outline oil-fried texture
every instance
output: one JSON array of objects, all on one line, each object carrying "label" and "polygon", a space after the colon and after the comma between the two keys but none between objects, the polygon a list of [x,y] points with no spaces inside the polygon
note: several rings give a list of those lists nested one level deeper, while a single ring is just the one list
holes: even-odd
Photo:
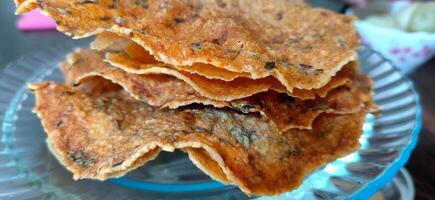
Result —
[{"label": "oil-fried texture", "polygon": [[285,88],[273,77],[267,77],[259,79],[253,79],[242,77],[237,78],[231,81],[225,81],[217,79],[209,79],[200,75],[174,69],[172,67],[165,64],[142,64],[141,62],[131,58],[123,53],[106,53],[105,60],[114,66],[128,72],[136,74],[166,74],[174,76],[188,84],[204,97],[220,101],[230,101],[251,96],[260,92],[271,90],[282,92],[285,92]]},{"label": "oil-fried texture", "polygon": [[254,115],[245,115],[228,110],[200,107],[173,110],[157,109],[134,99],[122,92],[95,96],[85,95],[80,91],[52,82],[29,85],[36,96],[36,104],[35,111],[41,119],[54,153],[74,175],[74,179],[89,178],[102,180],[115,176],[120,176],[154,157],[158,150],[171,151],[178,149],[185,149],[197,165],[214,178],[223,182],[236,185],[249,195],[276,195],[293,189],[302,183],[304,177],[318,167],[353,151],[359,146],[358,142],[365,113],[364,111],[348,115],[323,115],[316,119],[312,131],[292,130],[283,135],[259,117]]},{"label": "oil-fried texture", "polygon": [[[165,75],[174,77],[180,82],[187,85],[197,91],[201,96],[218,101],[229,101],[246,97],[264,91],[271,89],[282,91],[282,86],[271,77],[257,80],[242,78],[229,82],[218,80],[212,80],[193,74],[186,72],[178,71],[164,64],[149,64],[146,68],[142,68],[132,75],[131,70],[123,70],[127,67],[118,67],[121,66],[129,66],[130,69],[134,67],[135,61],[125,58],[127,56],[111,53],[107,54],[108,59],[112,66],[103,61],[99,53],[91,50],[79,49],[74,53],[70,54],[67,58],[67,61],[62,64],[62,68],[64,72],[66,83],[71,84],[79,83],[82,79],[93,75],[88,72],[115,71],[125,73],[132,77],[154,77],[148,75]],[[252,83],[250,87],[245,87],[245,85],[251,83]],[[112,78],[108,78],[114,81],[116,80]]]},{"label": "oil-fried texture", "polygon": [[359,73],[357,66],[348,66],[342,70],[351,81],[347,84],[330,91],[324,98],[318,98],[311,100],[305,100],[289,97],[287,95],[278,93],[272,91],[258,94],[239,101],[231,102],[230,107],[243,111],[251,109],[259,112],[276,124],[280,131],[286,131],[293,128],[304,129],[311,129],[313,121],[322,113],[343,114],[347,114],[359,112],[366,109],[371,109],[375,107],[372,101],[372,80],[367,76]]},{"label": "oil-fried texture", "polygon": [[[113,48],[123,46],[118,43],[129,43],[123,47],[123,50],[132,58],[136,59],[142,63],[140,64],[151,64],[162,63],[158,61],[143,48],[139,45],[127,37],[122,37],[116,34],[109,32],[105,32],[97,34],[96,38],[91,44],[91,48],[100,51],[105,51],[113,49]],[[198,74],[205,77],[209,79],[218,79],[228,81],[234,80],[238,77],[249,77],[249,73],[239,73],[230,71],[220,68],[214,67],[213,65],[201,63],[195,63],[189,66],[171,66],[177,69]]]},{"label": "oil-fried texture", "polygon": [[[118,52],[125,52],[122,54],[107,54],[107,61],[123,69],[132,73],[145,73],[147,68],[153,67],[156,64],[164,64],[154,59],[154,57],[147,51],[137,44],[129,39],[109,32],[104,32],[97,35],[96,39],[91,43],[91,47],[99,51]],[[204,82],[202,77],[209,79],[219,79],[231,82],[233,80],[239,77],[247,77],[242,74],[236,74],[236,73],[214,67],[211,65],[197,63],[190,66],[170,66],[176,68],[176,69],[198,74],[200,76],[192,75],[192,77],[198,77],[201,79],[189,79],[189,81],[199,80],[199,83],[194,83],[192,84],[199,85]],[[304,99],[314,99],[316,96],[325,97],[328,92],[333,89],[344,84],[350,80],[345,76],[347,72],[339,72],[336,76],[332,77],[330,81],[324,86],[322,88],[309,90],[299,89],[294,89],[290,95],[297,98]],[[240,92],[245,93],[253,90],[248,86],[256,85],[256,82],[248,79],[242,79],[247,86]],[[216,84],[209,84],[210,82],[205,83],[209,87],[197,88],[206,92],[208,88],[213,88],[215,87],[222,88],[223,81],[215,81]],[[275,80],[270,80],[272,89],[281,92],[285,92],[285,89]],[[237,95],[236,91],[224,88],[224,89],[230,92],[214,94],[217,96],[228,95],[238,96]],[[356,62],[351,62],[346,65],[356,65]],[[264,89],[261,86],[260,89]]]},{"label": "oil-fried texture", "polygon": [[[251,96],[257,93],[272,90],[283,93],[287,91],[285,89],[274,77],[269,77],[258,79],[253,79],[241,77],[235,79],[231,81],[226,81],[215,79],[209,79],[200,75],[172,69],[171,67],[161,63],[151,64],[144,64],[140,61],[131,57],[125,53],[106,53],[105,60],[112,65],[131,73],[138,74],[161,73],[170,74],[178,78],[183,80],[187,83],[202,95],[208,98],[223,101],[230,101]],[[294,89],[293,92],[286,92],[290,96],[301,99],[313,99],[318,96],[325,97],[330,90],[345,84],[350,80],[346,76],[348,71],[341,70],[328,84],[321,88],[312,90],[298,89]],[[157,70],[156,66],[161,66],[160,70]],[[356,65],[352,62],[347,65]]]},{"label": "oil-fried texture", "polygon": [[[226,102],[213,100],[202,96],[182,80],[170,75],[164,73],[150,74],[145,74],[139,75],[126,72],[121,69],[113,67],[104,61],[99,53],[95,51],[83,49],[79,49],[75,53],[68,54],[66,61],[60,64],[62,72],[63,70],[65,82],[69,85],[76,85],[81,82],[88,85],[95,81],[95,77],[100,77],[111,81],[121,86],[132,95],[136,99],[144,101],[153,106],[174,108],[195,103],[210,105],[221,107],[227,106]],[[154,69],[160,70],[158,65]]]},{"label": "oil-fried texture", "polygon": [[[363,95],[370,96],[371,88],[371,83],[369,79],[359,79],[366,76],[359,74],[356,66],[351,65],[347,67],[341,72],[346,79],[351,80],[347,85],[333,90],[324,98],[318,98],[311,100],[302,100],[272,91],[263,92],[243,99],[234,100],[230,102],[213,100],[202,96],[189,85],[183,81],[172,76],[157,74],[148,74],[142,75],[129,73],[105,63],[97,52],[80,48],[77,52],[69,55],[66,62],[61,65],[62,71],[64,71],[66,82],[70,85],[75,85],[71,83],[88,83],[94,81],[93,77],[102,77],[122,86],[127,91],[136,99],[144,101],[153,106],[162,107],[176,108],[194,103],[208,105],[212,105],[219,108],[224,107],[229,107],[246,114],[260,112],[266,119],[270,119],[272,123],[278,127],[280,131],[286,131],[292,128],[307,129],[311,129],[311,125],[314,120],[319,114],[324,113],[345,114],[357,112],[364,109],[370,98],[364,98]],[[158,67],[150,67],[149,69],[158,69]],[[213,85],[209,84],[206,86],[210,87]]]},{"label": "oil-fried texture", "polygon": [[279,80],[290,93],[294,88],[307,89],[320,88],[328,83],[332,77],[348,62],[356,59],[356,50],[359,45],[358,38],[352,24],[353,18],[335,13],[324,9],[312,8],[299,1],[278,0],[274,1],[264,0],[159,0],[152,1],[116,0],[83,1],[79,0],[70,1],[60,0],[38,0],[39,7],[57,22],[59,30],[77,38],[85,37],[102,32],[111,32],[128,37],[146,49],[155,59],[173,66],[188,66],[198,63],[209,64],[215,67],[238,73],[248,73],[251,78],[256,79],[272,76]]},{"label": "oil-fried texture", "polygon": [[[307,100],[303,101],[289,97],[285,95],[274,92],[270,92],[262,93],[246,99],[246,101],[239,101],[231,102],[230,106],[234,109],[247,113],[246,110],[250,110],[259,112],[277,126],[279,130],[284,132],[294,128],[301,129],[312,129],[312,124],[317,117],[323,113],[340,114],[348,114],[360,112],[360,111],[371,107],[371,99],[365,97],[370,97],[370,82],[364,82],[364,87],[357,88],[354,84],[349,87],[341,87],[331,91],[326,98],[320,98],[313,100]],[[363,88],[369,89],[363,92]]]}]

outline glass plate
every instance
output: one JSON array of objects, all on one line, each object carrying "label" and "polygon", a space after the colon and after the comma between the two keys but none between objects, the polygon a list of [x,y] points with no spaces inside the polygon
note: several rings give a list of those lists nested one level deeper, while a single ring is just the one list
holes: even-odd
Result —
[{"label": "glass plate", "polygon": [[[237,187],[224,185],[212,180],[193,165],[183,152],[163,153],[155,160],[121,178],[109,180],[105,182],[90,180],[73,181],[72,174],[64,169],[47,150],[45,142],[45,134],[38,119],[32,112],[35,97],[26,91],[26,83],[47,80],[62,81],[62,76],[56,65],[71,51],[78,46],[71,43],[52,47],[22,58],[0,71],[0,115],[1,131],[0,154],[0,198],[33,199],[138,199],[147,198],[169,199],[173,198],[184,199],[231,199],[248,198]],[[421,126],[421,110],[418,96],[409,80],[405,78],[388,62],[378,54],[366,48],[362,48],[359,53],[362,71],[369,74],[375,82],[375,102],[383,108],[383,114],[379,117],[368,114],[360,140],[361,146],[360,150],[326,165],[306,177],[305,182],[296,190],[277,197],[252,197],[262,199],[341,199],[345,198],[356,199],[367,199],[392,179],[408,159],[412,150],[416,145],[418,133]]]},{"label": "glass plate", "polygon": [[377,193],[373,196],[373,200],[377,199],[394,200],[413,200],[415,197],[415,190],[411,175],[409,173],[405,168],[402,168],[392,181],[385,186]]}]

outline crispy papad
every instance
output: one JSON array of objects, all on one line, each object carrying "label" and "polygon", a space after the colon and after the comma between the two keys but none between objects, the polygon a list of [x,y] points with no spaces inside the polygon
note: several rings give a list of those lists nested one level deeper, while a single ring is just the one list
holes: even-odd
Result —
[{"label": "crispy papad", "polygon": [[[326,98],[321,98],[313,100],[306,100],[304,101],[286,96],[286,95],[270,91],[253,96],[246,99],[233,102],[230,102],[230,107],[243,113],[247,114],[250,112],[260,112],[262,116],[269,120],[277,126],[280,131],[284,132],[293,129],[312,129],[312,124],[317,117],[323,113],[340,114],[347,114],[356,113],[366,109],[371,108],[371,89],[364,93],[361,89],[354,86],[348,87],[341,87],[331,91]],[[369,82],[364,82],[364,87],[370,89]]]},{"label": "crispy papad", "polygon": [[153,106],[174,108],[195,103],[210,105],[217,107],[223,107],[228,105],[227,103],[206,98],[202,96],[182,80],[170,75],[163,74],[145,74],[141,75],[128,73],[118,68],[113,67],[108,63],[104,62],[100,54],[95,51],[83,49],[78,49],[76,52],[69,54],[64,62],[60,64],[61,69],[64,75],[65,83],[69,85],[77,85],[78,83],[95,84],[94,81],[100,81],[95,77],[101,77],[121,86],[135,98],[144,101]]},{"label": "crispy papad", "polygon": [[[97,34],[95,40],[91,44],[91,48],[100,51],[111,51],[111,49],[118,47],[123,43],[129,43],[123,47],[125,52],[131,57],[138,60],[143,64],[150,64],[163,63],[158,61],[146,50],[128,37],[122,37],[116,34],[109,32],[104,32]],[[239,73],[230,71],[220,68],[214,67],[213,65],[201,63],[195,63],[189,66],[172,66],[176,69],[198,74],[205,77],[209,79],[218,79],[222,80],[229,81],[233,80],[239,77],[250,77],[248,73]]]},{"label": "crispy papad", "polygon": [[[91,43],[91,47],[99,51],[119,52],[124,50],[124,55],[120,54],[108,54],[107,58],[108,62],[111,62],[124,70],[134,73],[145,73],[147,68],[154,66],[151,64],[163,64],[163,63],[156,61],[153,56],[140,46],[131,40],[109,32],[104,32],[97,35],[96,39]],[[314,99],[316,96],[325,97],[328,91],[344,84],[349,81],[346,72],[338,72],[338,74],[331,78],[330,82],[324,86],[318,89],[307,90],[301,89],[295,89],[289,95],[301,99]],[[186,71],[200,75],[208,79],[220,79],[230,81],[243,76],[234,74],[231,74],[234,72],[227,73],[228,71],[202,64],[195,64],[191,66],[174,66],[179,70]],[[285,92],[285,89],[275,80],[271,80],[273,89],[280,92]],[[346,65],[354,65],[358,62],[351,62]],[[251,85],[252,85],[253,80],[245,83]],[[215,83],[214,86],[218,86]]]},{"label": "crispy papad", "polygon": [[130,57],[124,53],[106,53],[105,57],[105,61],[116,67],[133,74],[164,74],[171,75],[183,81],[188,84],[203,96],[212,99],[219,101],[230,101],[251,96],[258,93],[270,90],[274,90],[280,92],[286,92],[285,88],[273,77],[267,77],[259,79],[253,79],[242,77],[237,78],[231,81],[225,81],[217,79],[209,79],[200,75],[174,69],[166,64],[159,63],[157,64],[143,64],[141,62]]},{"label": "crispy papad", "polygon": [[[272,90],[283,93],[285,92],[290,96],[301,99],[313,99],[318,96],[323,97],[331,90],[347,83],[350,79],[346,76],[347,74],[346,67],[335,75],[330,82],[322,88],[310,90],[300,89],[295,89],[291,92],[286,91],[284,87],[273,77],[269,77],[258,79],[253,79],[242,77],[237,78],[231,81],[226,81],[215,79],[209,79],[203,76],[173,69],[169,66],[162,63],[150,64],[144,64],[140,61],[127,55],[128,54],[123,52],[117,53],[109,53],[111,52],[105,54],[105,60],[112,65],[131,73],[138,74],[161,73],[169,74],[183,80],[187,83],[202,95],[208,98],[221,101],[230,101],[251,96],[251,95],[265,91]],[[347,64],[354,66],[356,62],[351,62]],[[165,67],[157,70],[156,66]]]},{"label": "crispy papad", "polygon": [[307,175],[315,169],[355,150],[359,147],[358,140],[366,111],[345,115],[323,114],[316,119],[312,131],[292,129],[284,135],[257,115],[246,115],[230,110],[212,108],[203,106],[172,110],[168,109],[159,109],[132,98],[124,92],[108,93],[101,95],[90,95],[55,82],[45,82],[30,85],[29,89],[35,93],[36,97],[35,111],[40,118],[47,134],[50,145],[57,157],[74,175],[75,179],[89,178],[102,180],[120,176],[154,158],[159,150],[170,151],[177,149],[187,150],[192,161],[213,178],[222,182],[236,185],[248,195],[275,195],[289,191],[299,186]]},{"label": "crispy papad", "polygon": [[277,125],[280,131],[286,131],[293,128],[304,129],[311,129],[313,121],[322,113],[347,114],[359,112],[362,110],[372,109],[376,107],[372,100],[373,84],[371,79],[366,75],[360,74],[358,68],[355,64],[354,66],[348,66],[346,70],[347,76],[352,81],[345,85],[332,90],[323,98],[318,98],[311,100],[303,100],[290,97],[285,94],[271,91],[258,94],[238,101],[230,102],[230,106],[234,109],[247,113],[246,110],[252,110],[257,111]]},{"label": "crispy papad", "polygon": [[272,76],[276,78],[291,92],[294,88],[305,89],[313,89],[320,88],[328,83],[332,77],[348,62],[356,59],[356,50],[360,44],[353,26],[353,17],[341,15],[329,10],[311,7],[299,1],[275,0],[276,1],[262,0],[157,0],[153,1],[115,0],[86,1],[78,0],[69,1],[63,0],[39,0],[38,4],[45,14],[53,18],[57,23],[59,30],[78,39],[103,32],[111,32],[130,38],[144,48],[159,61],[174,66],[189,66],[196,63],[209,64],[215,67],[238,73],[248,73],[251,78],[256,79]]},{"label": "crispy papad", "polygon": [[[120,80],[112,77],[115,76],[108,73],[101,75],[102,71],[125,73],[125,79],[137,77],[160,77],[157,75],[162,75],[166,77],[170,76],[176,79],[180,87],[185,85],[190,87],[189,94],[196,91],[203,97],[216,101],[226,101],[226,102],[251,96],[257,93],[270,90],[271,89],[279,91],[283,91],[282,85],[271,77],[255,80],[244,78],[239,78],[230,82],[219,80],[210,80],[198,75],[192,74],[174,69],[164,64],[151,64],[137,70],[123,70],[126,69],[132,69],[136,67],[136,61],[128,58],[126,55],[121,55],[114,53],[106,53],[107,60],[110,64],[104,62],[99,53],[95,51],[84,49],[78,49],[75,53],[69,54],[66,61],[61,66],[65,76],[65,82],[72,85],[77,84],[85,78],[93,76],[102,76],[124,86],[129,86],[117,81]],[[251,85],[248,87],[245,85]],[[137,73],[132,73],[134,71]]]},{"label": "crispy papad", "polygon": [[311,100],[303,100],[287,96],[285,93],[280,93],[273,91],[264,92],[242,99],[229,102],[229,106],[234,109],[243,113],[248,114],[254,112],[259,112],[267,119],[277,126],[280,131],[284,132],[293,128],[302,129],[311,129],[313,121],[322,113],[341,114],[349,114],[359,112],[362,110],[371,109],[375,107],[372,101],[372,82],[369,77],[360,73],[356,65],[349,65],[345,70],[346,75],[351,81],[344,85],[332,90],[323,98],[318,98]]},{"label": "crispy papad", "polygon": [[[90,50],[80,49],[69,55],[61,67],[68,85],[75,85],[71,83],[88,83],[94,81],[94,77],[102,77],[122,86],[127,91],[136,99],[144,101],[153,106],[175,108],[195,103],[207,105],[212,105],[215,107],[229,107],[246,114],[258,112],[268,119],[278,127],[280,131],[286,131],[292,128],[307,129],[311,129],[311,125],[313,121],[319,114],[324,113],[345,114],[357,112],[365,108],[371,98],[365,98],[364,95],[370,97],[371,87],[371,83],[369,79],[358,79],[365,76],[358,73],[357,66],[349,66],[342,72],[348,80],[354,80],[346,85],[333,90],[324,98],[317,98],[313,100],[303,100],[287,96],[285,93],[281,94],[274,91],[269,91],[256,94],[247,98],[235,100],[230,102],[213,100],[204,97],[183,81],[174,77],[162,74],[148,74],[142,75],[129,73],[115,67],[112,67],[101,59],[100,54]],[[357,80],[362,84],[355,84]]]}]

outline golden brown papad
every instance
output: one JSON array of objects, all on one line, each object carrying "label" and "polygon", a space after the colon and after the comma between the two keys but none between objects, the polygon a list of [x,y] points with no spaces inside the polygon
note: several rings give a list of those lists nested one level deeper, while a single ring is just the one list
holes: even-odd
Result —
[{"label": "golden brown papad", "polygon": [[334,115],[324,114],[317,118],[311,131],[294,129],[284,134],[279,133],[276,129],[257,115],[246,115],[229,110],[201,107],[171,110],[154,108],[144,103],[133,99],[123,92],[94,96],[87,95],[82,92],[55,82],[45,82],[29,86],[36,96],[36,104],[35,111],[41,119],[52,148],[66,168],[73,172],[75,179],[89,178],[102,180],[112,177],[120,176],[152,159],[159,150],[172,151],[179,149],[185,149],[194,163],[214,178],[225,183],[236,185],[249,195],[274,195],[289,191],[301,184],[305,176],[321,165],[334,160],[355,150],[359,146],[358,142],[365,113],[364,111],[346,115]]},{"label": "golden brown papad", "polygon": [[[109,32],[104,32],[97,34],[96,39],[91,44],[92,49],[103,52],[118,52],[118,54],[107,54],[107,61],[131,73],[146,73],[146,69],[155,66],[155,64],[165,64],[156,60],[149,52],[127,37],[122,37],[116,34]],[[218,68],[208,64],[196,63],[190,66],[170,66],[180,70],[195,73],[208,79],[218,79],[227,81],[231,81],[239,77],[250,77],[245,74],[237,73]],[[307,90],[295,88],[290,95],[297,98],[304,99],[313,99],[317,96],[321,97],[325,97],[330,90],[345,84],[350,81],[345,72],[339,72],[324,86],[318,89]],[[273,89],[274,89],[280,92],[285,92],[285,89],[275,80],[271,80]],[[252,85],[256,83],[252,81],[247,81],[243,84]],[[356,65],[356,62],[351,62],[346,65]],[[222,81],[216,81],[221,85]],[[213,84],[210,86],[217,86],[217,84]],[[235,93],[234,91],[225,94]],[[195,79],[191,79],[190,81],[195,81]],[[199,82],[194,84],[199,85]],[[208,81],[206,84],[210,85]],[[197,77],[194,74],[193,77]]]},{"label": "golden brown papad", "polygon": [[[272,90],[283,93],[287,91],[285,89],[274,77],[269,77],[258,79],[253,79],[241,77],[230,81],[226,81],[215,79],[209,79],[200,75],[190,73],[182,71],[174,70],[169,66],[160,63],[154,64],[144,64],[140,61],[134,58],[129,57],[126,53],[106,53],[105,60],[112,65],[131,73],[138,74],[161,73],[170,74],[178,78],[183,80],[187,83],[202,95],[208,98],[223,101],[230,101],[247,97],[265,91]],[[330,82],[322,88],[310,90],[300,89],[294,89],[293,92],[287,92],[288,95],[300,99],[314,99],[316,96],[325,97],[329,91],[346,83],[350,80],[346,77],[347,71],[341,70],[336,76],[332,78]],[[165,67],[157,71],[156,66]],[[356,63],[352,62],[348,65],[353,65]]]},{"label": "golden brown papad", "polygon": [[136,74],[148,74],[152,73],[157,74],[166,74],[174,76],[182,80],[188,84],[204,97],[220,101],[230,101],[251,96],[260,92],[271,90],[282,92],[286,91],[284,87],[273,77],[269,77],[258,79],[253,79],[241,77],[235,79],[231,81],[226,81],[215,79],[209,79],[200,75],[174,69],[172,67],[165,64],[143,64],[140,62],[131,58],[123,53],[106,53],[105,60],[113,66],[120,68],[125,71]]},{"label": "golden brown papad", "polygon": [[[230,101],[250,96],[264,91],[273,90],[280,92],[286,91],[281,84],[271,77],[254,80],[246,78],[239,78],[233,81],[211,80],[198,75],[176,70],[164,64],[159,63],[155,64],[142,64],[137,60],[130,57],[122,53],[106,53],[106,60],[114,66],[131,73],[138,74],[164,74],[176,77],[188,84],[203,96],[218,101]],[[90,71],[95,71],[99,70],[104,66],[108,68],[107,64],[103,63],[100,54],[94,51],[84,49],[80,49],[68,56],[70,65],[68,69],[78,61],[89,60],[93,62],[98,62],[84,68],[76,68],[72,71],[67,70],[68,74],[66,78],[67,84],[71,81],[78,83]],[[341,70],[326,86],[319,89],[311,90],[302,90],[296,89],[289,95],[300,99],[313,99],[317,96],[321,97],[325,97],[328,91],[345,84],[350,81],[347,70]],[[353,62],[348,65],[354,65]]]},{"label": "golden brown papad", "polygon": [[[154,58],[150,53],[128,37],[122,37],[116,34],[109,32],[104,32],[97,34],[95,40],[91,44],[91,48],[100,51],[105,51],[110,50],[119,46],[119,43],[129,43],[123,47],[126,54],[127,54],[132,58],[137,59],[142,64],[154,64],[161,63]],[[209,79],[218,79],[222,80],[229,81],[233,80],[239,77],[250,77],[248,73],[239,73],[230,71],[220,68],[214,67],[213,65],[201,63],[195,63],[189,66],[171,66],[177,69],[198,74],[205,77]]]},{"label": "golden brown papad", "polygon": [[212,105],[215,107],[230,107],[245,114],[259,112],[277,126],[281,132],[292,128],[311,129],[311,124],[318,115],[322,113],[330,113],[339,114],[354,113],[359,111],[365,107],[370,98],[364,98],[363,95],[370,97],[371,87],[371,82],[367,79],[362,79],[361,84],[357,85],[358,78],[366,76],[359,74],[357,66],[347,66],[341,73],[347,80],[354,80],[346,85],[333,90],[324,98],[317,98],[313,100],[302,100],[290,97],[285,94],[280,94],[273,91],[262,92],[246,98],[229,102],[212,100],[202,96],[186,83],[181,80],[171,76],[159,74],[149,74],[141,75],[128,73],[116,67],[112,67],[107,63],[102,60],[100,54],[91,50],[80,49],[73,53],[67,56],[67,61],[60,66],[64,72],[66,82],[71,85],[71,83],[86,83],[94,81],[93,77],[102,77],[122,86],[127,91],[136,99],[144,101],[153,106],[175,108],[195,103],[207,105]]},{"label": "golden brown papad", "polygon": [[39,0],[38,4],[45,14],[49,15],[57,22],[59,30],[77,38],[85,37],[102,32],[111,32],[128,37],[142,46],[159,61],[175,66],[188,66],[198,63],[210,64],[215,67],[238,73],[248,73],[252,79],[257,79],[272,76],[276,78],[291,92],[294,88],[307,89],[321,88],[348,62],[356,59],[356,50],[359,44],[358,38],[352,24],[353,17],[341,15],[324,9],[312,8],[299,1],[278,0],[274,1],[264,0],[230,0],[226,1],[198,0],[164,0],[146,1],[124,0],[76,1],[54,0]]},{"label": "golden brown papad", "polygon": [[83,49],[78,49],[75,53],[70,53],[65,61],[61,64],[61,70],[63,71],[66,84],[71,85],[75,85],[81,82],[87,83],[96,81],[95,77],[101,77],[120,85],[136,99],[144,101],[153,106],[162,107],[176,108],[180,106],[188,105],[193,103],[197,103],[216,106],[217,107],[224,107],[228,103],[224,102],[212,100],[202,96],[191,87],[183,81],[175,77],[164,74],[145,74],[143,75],[131,74],[120,69],[111,66],[108,63],[104,62],[100,54],[95,51]]},{"label": "golden brown papad", "polygon": [[[180,78],[182,77],[195,88],[200,91],[203,91],[203,95],[212,98],[211,96],[234,96],[233,98],[242,96],[246,96],[256,91],[253,89],[265,90],[267,85],[261,83],[265,81],[256,81],[246,78],[231,82],[238,77],[244,77],[241,75],[236,75],[231,72],[208,65],[200,64],[195,64],[191,66],[174,67],[180,70],[198,74],[198,75],[186,73],[178,73]],[[153,56],[147,51],[137,44],[129,39],[109,32],[104,32],[97,35],[96,39],[91,43],[91,47],[99,51],[120,52],[116,54],[110,53],[106,55],[107,61],[118,67],[129,72],[138,74],[149,73],[149,68],[153,67],[157,64],[165,65],[155,60]],[[350,79],[342,72],[338,72],[338,74],[331,78],[330,82],[321,88],[311,90],[295,89],[288,95],[302,99],[314,99],[316,96],[325,97],[328,91],[345,84]],[[285,88],[275,79],[268,79],[270,82],[270,88],[279,92],[286,92]],[[232,89],[234,85],[244,84],[245,86],[236,90]],[[222,79],[227,81],[214,81],[208,79]],[[351,62],[346,65],[355,65],[357,62]],[[263,85],[263,87],[255,87],[258,83]],[[217,90],[207,91],[217,87]],[[208,87],[199,87],[204,84]],[[227,97],[226,101],[231,101]],[[212,92],[219,92],[217,94]],[[169,66],[172,68],[175,66]],[[228,79],[222,78],[227,77]]]}]

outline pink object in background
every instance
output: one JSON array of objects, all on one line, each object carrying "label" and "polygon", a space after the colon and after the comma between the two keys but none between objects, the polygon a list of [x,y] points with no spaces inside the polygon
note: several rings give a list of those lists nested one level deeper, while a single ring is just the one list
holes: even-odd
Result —
[{"label": "pink object in background", "polygon": [[38,9],[31,11],[22,16],[21,17],[17,22],[17,26],[19,30],[26,31],[42,30],[55,29],[56,25],[54,21],[50,18],[41,14],[41,11]]},{"label": "pink object in background", "polygon": [[410,5],[411,3],[407,1],[397,0],[389,0],[394,3],[386,3],[380,0],[377,1],[374,1],[365,8],[354,8],[346,12],[349,14],[354,14],[362,18],[355,22],[356,28],[361,37],[361,41],[366,44],[370,45],[370,47],[380,53],[394,64],[404,73],[409,73],[413,71],[418,67],[429,60],[435,55],[435,33],[429,32],[408,32],[397,29],[373,24],[365,20],[361,20],[365,16],[383,13],[390,13],[391,16]]}]

